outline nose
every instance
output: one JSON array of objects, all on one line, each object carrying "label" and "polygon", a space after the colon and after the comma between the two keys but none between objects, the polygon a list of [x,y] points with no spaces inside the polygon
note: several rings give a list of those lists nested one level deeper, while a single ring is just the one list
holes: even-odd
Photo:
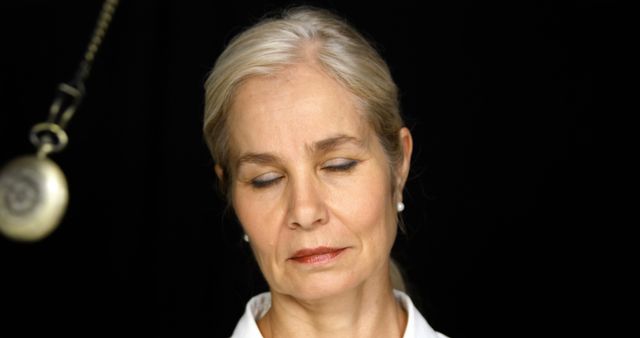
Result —
[{"label": "nose", "polygon": [[325,199],[321,190],[320,184],[311,177],[304,177],[291,181],[290,190],[290,198],[288,214],[289,218],[288,224],[290,228],[294,229],[298,228],[310,230],[320,225],[326,224],[328,220],[328,212]]}]

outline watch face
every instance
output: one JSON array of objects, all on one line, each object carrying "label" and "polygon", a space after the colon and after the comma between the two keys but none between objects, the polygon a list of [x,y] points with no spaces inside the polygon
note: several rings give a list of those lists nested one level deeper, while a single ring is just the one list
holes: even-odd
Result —
[{"label": "watch face", "polygon": [[10,162],[0,173],[0,231],[11,239],[23,241],[35,241],[44,237],[56,228],[65,211],[68,199],[68,193],[66,180],[60,168],[52,161],[44,157],[40,158],[35,156],[25,156]]},{"label": "watch face", "polygon": [[37,207],[41,205],[41,197],[42,191],[41,187],[43,180],[43,176],[34,167],[17,167],[11,171],[0,177],[0,194],[2,197],[2,202],[3,211],[10,215],[16,216],[27,215],[30,213],[37,212]]}]

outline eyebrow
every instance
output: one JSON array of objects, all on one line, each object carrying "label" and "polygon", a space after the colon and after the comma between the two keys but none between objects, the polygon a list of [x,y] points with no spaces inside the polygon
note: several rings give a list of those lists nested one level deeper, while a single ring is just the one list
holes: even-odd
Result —
[{"label": "eyebrow", "polygon": [[243,164],[262,164],[262,165],[278,163],[280,162],[279,158],[273,154],[269,153],[246,153],[241,156],[238,159],[235,166],[237,171]]},{"label": "eyebrow", "polygon": [[341,134],[322,140],[315,142],[311,148],[312,152],[325,153],[330,151],[344,144],[348,143],[352,143],[359,147],[363,147],[364,145],[363,141],[355,137]]},{"label": "eyebrow", "polygon": [[[313,144],[308,150],[313,153],[327,153],[344,144],[351,143],[361,148],[364,147],[364,142],[356,137],[340,134],[313,143]],[[236,170],[240,168],[244,164],[252,164],[265,165],[276,164],[280,162],[280,158],[272,153],[253,153],[249,152],[240,156],[236,162]]]}]

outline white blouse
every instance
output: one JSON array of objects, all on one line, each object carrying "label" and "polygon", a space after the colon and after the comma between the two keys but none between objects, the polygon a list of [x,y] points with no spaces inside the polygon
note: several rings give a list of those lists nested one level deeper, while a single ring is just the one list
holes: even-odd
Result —
[{"label": "white blouse", "polygon": [[[271,306],[271,295],[268,291],[250,299],[246,306],[245,312],[237,324],[231,338],[263,338],[258,328],[256,321],[264,316]],[[406,327],[403,338],[447,338],[446,336],[433,330],[414,305],[408,295],[398,290],[394,290],[395,297],[407,312],[408,318]]]}]

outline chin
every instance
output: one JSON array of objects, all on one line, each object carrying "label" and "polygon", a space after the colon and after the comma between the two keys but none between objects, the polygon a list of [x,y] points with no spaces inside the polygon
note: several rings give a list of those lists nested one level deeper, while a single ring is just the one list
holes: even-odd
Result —
[{"label": "chin", "polygon": [[346,275],[343,273],[337,277],[335,274],[324,274],[321,276],[308,276],[301,280],[297,280],[296,285],[293,285],[289,294],[295,298],[300,300],[311,301],[316,301],[339,296],[355,288],[361,284],[355,276],[350,273]]}]

